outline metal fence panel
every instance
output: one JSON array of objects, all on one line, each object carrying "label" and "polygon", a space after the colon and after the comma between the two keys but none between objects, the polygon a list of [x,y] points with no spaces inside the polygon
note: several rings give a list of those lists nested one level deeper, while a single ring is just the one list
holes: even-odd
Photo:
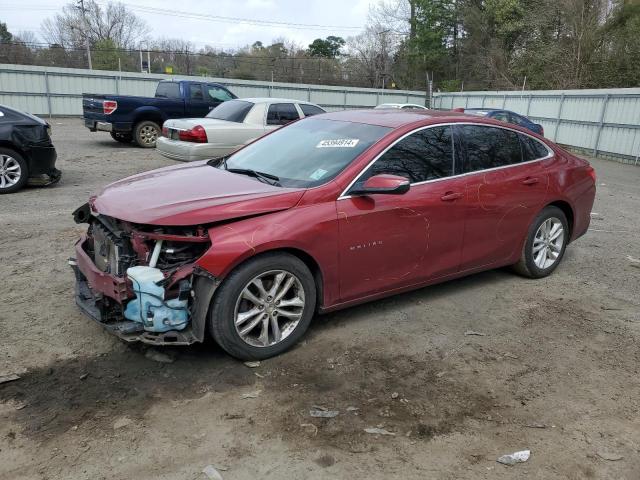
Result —
[{"label": "metal fence panel", "polygon": [[577,90],[556,91],[482,92],[434,93],[434,109],[449,109],[457,107],[477,108],[481,107],[511,110],[526,116],[543,126],[546,137],[565,145],[590,150],[592,154],[605,154],[627,160],[636,161],[640,156],[640,88],[627,89]]},{"label": "metal fence panel", "polygon": [[[146,96],[153,96],[158,80],[177,78],[169,75],[103,71],[49,67],[0,64],[0,103],[39,115],[82,115],[81,97],[83,93],[95,93]],[[352,87],[278,83],[221,78],[195,77],[179,76],[183,79],[218,82],[227,85],[238,97],[274,97],[298,99],[316,103],[331,111],[349,108],[370,108],[381,103],[414,103],[425,105],[427,97],[426,92],[416,91],[382,90]]]}]

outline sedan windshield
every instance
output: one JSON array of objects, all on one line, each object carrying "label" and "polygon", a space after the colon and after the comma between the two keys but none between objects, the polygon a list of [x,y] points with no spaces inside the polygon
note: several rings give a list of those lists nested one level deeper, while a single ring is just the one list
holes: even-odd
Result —
[{"label": "sedan windshield", "polygon": [[205,118],[210,118],[229,121],[238,123],[242,123],[247,115],[254,105],[253,103],[240,100],[230,100],[222,103],[207,114]]},{"label": "sedan windshield", "polygon": [[364,124],[312,118],[302,120],[280,129],[240,150],[225,161],[227,169],[251,170],[278,178],[279,184],[285,187],[311,187],[323,184],[335,177],[359,155],[389,132],[390,128]]}]

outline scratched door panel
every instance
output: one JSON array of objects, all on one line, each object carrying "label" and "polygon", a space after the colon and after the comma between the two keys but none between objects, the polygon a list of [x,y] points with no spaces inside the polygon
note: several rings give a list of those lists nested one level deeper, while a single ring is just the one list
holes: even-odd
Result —
[{"label": "scratched door panel", "polygon": [[338,200],[337,206],[340,238],[339,247],[341,301],[347,301],[383,291],[410,285],[458,271],[464,227],[464,195],[454,200],[443,200],[442,197],[449,193],[458,192],[464,194],[465,178],[453,178],[411,186],[410,192],[403,195],[382,195],[360,196]]}]

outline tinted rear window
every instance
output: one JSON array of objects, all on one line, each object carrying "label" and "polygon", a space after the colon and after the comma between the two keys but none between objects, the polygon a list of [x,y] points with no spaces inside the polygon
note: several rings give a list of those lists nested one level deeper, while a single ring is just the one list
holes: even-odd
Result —
[{"label": "tinted rear window", "polygon": [[464,125],[460,127],[466,152],[466,158],[464,172],[470,172],[505,166],[522,162],[522,154],[518,134],[513,131],[506,129],[473,125]]},{"label": "tinted rear window", "polygon": [[247,115],[254,105],[253,103],[240,100],[231,100],[222,103],[207,114],[206,117],[209,118],[224,120],[238,123],[242,123],[245,119]]},{"label": "tinted rear window", "polygon": [[156,93],[156,97],[163,98],[170,98],[177,99],[181,98],[180,87],[179,83],[173,82],[160,82],[157,87]]}]

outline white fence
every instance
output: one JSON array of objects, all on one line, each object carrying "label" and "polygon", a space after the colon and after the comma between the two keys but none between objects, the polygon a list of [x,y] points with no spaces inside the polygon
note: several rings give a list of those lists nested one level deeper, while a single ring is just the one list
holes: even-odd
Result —
[{"label": "white fence", "polygon": [[[170,75],[121,72],[0,64],[0,103],[38,115],[52,116],[59,115],[82,115],[82,93],[90,93],[153,96],[158,80],[178,78]],[[282,97],[309,101],[320,105],[329,110],[336,110],[372,107],[381,103],[417,103],[423,105],[428,98],[425,92],[415,91],[385,90],[351,87],[279,83],[218,78],[180,76],[179,79],[214,81],[228,86],[238,97]]]},{"label": "white fence", "polygon": [[561,144],[584,150],[593,155],[611,156],[628,163],[638,164],[640,157],[640,88],[627,89],[544,91],[527,91],[435,93],[433,98],[434,108],[449,109],[460,107],[471,108],[493,108],[510,110],[528,117],[543,126],[546,137]]}]

